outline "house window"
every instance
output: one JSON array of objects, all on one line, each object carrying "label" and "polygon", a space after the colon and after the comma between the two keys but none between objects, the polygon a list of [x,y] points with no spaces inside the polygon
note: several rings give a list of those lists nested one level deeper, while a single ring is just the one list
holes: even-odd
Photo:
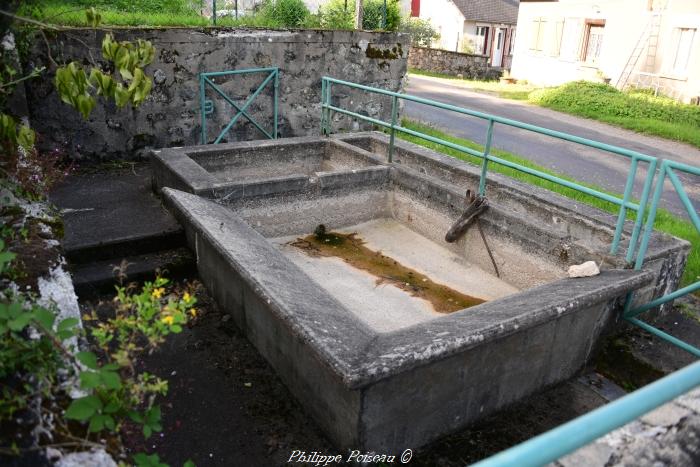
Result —
[{"label": "house window", "polygon": [[508,50],[508,55],[513,55],[514,51],[516,35],[516,28],[512,28],[510,38]]},{"label": "house window", "polygon": [[535,18],[532,23],[531,32],[530,50],[541,52],[544,48],[545,39],[544,34],[546,27],[547,22],[545,18]]},{"label": "house window", "polygon": [[488,52],[488,46],[489,26],[476,26],[476,34],[474,46],[474,54],[486,55]]},{"label": "house window", "polygon": [[564,24],[560,49],[560,56],[562,59],[574,61],[578,60],[580,56],[579,48],[581,43],[581,32],[583,24],[582,19],[578,18],[566,18]]},{"label": "house window", "polygon": [[554,36],[553,40],[551,44],[551,48],[550,55],[554,57],[560,56],[562,44],[564,25],[564,19],[557,19],[553,24],[554,26],[553,30]]},{"label": "house window", "polygon": [[670,71],[676,75],[685,75],[686,73],[696,32],[696,29],[686,28],[675,28],[673,32],[672,41],[672,47],[670,55],[671,63]]},{"label": "house window", "polygon": [[590,21],[586,23],[585,44],[583,51],[582,61],[596,66],[598,63],[601,51],[604,33],[605,22],[594,22]]}]

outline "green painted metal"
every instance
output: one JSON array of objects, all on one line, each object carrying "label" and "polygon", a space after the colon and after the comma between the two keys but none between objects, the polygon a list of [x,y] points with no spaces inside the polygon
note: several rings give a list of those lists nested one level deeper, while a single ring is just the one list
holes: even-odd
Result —
[{"label": "green painted metal", "polygon": [[[208,138],[206,120],[206,115],[213,112],[213,103],[206,99],[206,87],[210,88],[221,97],[237,111],[235,115],[215,139],[214,144],[218,144],[232,128],[242,115],[249,121],[262,133],[269,139],[278,139],[278,120],[279,68],[273,67],[225,71],[200,73],[200,98],[201,124],[201,144],[207,144]],[[268,73],[264,80],[242,106],[231,99],[212,79],[216,77],[249,74],[253,73]],[[247,111],[249,107],[255,99],[271,81],[273,85],[273,128],[271,133],[261,126]]]},{"label": "green painted metal", "polygon": [[479,196],[485,196],[486,181],[488,168],[489,156],[493,136],[494,122],[493,120],[489,119],[486,140],[484,148],[479,187]]},{"label": "green painted metal", "polygon": [[700,349],[686,342],[660,330],[656,327],[652,326],[647,323],[636,318],[625,317],[625,320],[666,341],[690,353],[696,357],[700,357]]},{"label": "green painted metal", "polygon": [[397,124],[398,116],[398,98],[395,96],[392,97],[391,123],[390,140],[388,156],[388,160],[390,163],[393,162],[393,156],[395,140],[395,129]]},{"label": "green painted metal", "polygon": [[692,364],[621,398],[545,433],[475,464],[474,467],[539,467],[550,463],[639,417],[644,414],[700,385],[700,361]]},{"label": "green painted metal", "polygon": [[[698,232],[700,232],[700,219],[679,179],[674,170],[684,172],[691,175],[700,176],[700,168],[669,160],[663,160],[660,165],[659,172],[644,231],[635,262],[635,269],[642,269],[652,232],[667,177],[679,197],[691,221]],[[700,358],[700,348],[694,346],[672,336],[636,318],[640,314],[695,291],[700,290],[700,280],[694,283],[646,303],[632,308],[635,293],[628,293],[623,313],[624,319],[696,356]]]},{"label": "green painted metal", "polygon": [[[559,184],[620,206],[616,228],[611,247],[611,254],[617,254],[619,247],[628,210],[635,211],[636,217],[626,257],[627,261],[631,262],[635,256],[639,235],[642,229],[644,215],[657,165],[657,158],[639,152],[536,126],[419,97],[381,89],[328,77],[322,77],[322,126],[326,135],[330,134],[330,112],[337,112],[390,129],[390,142],[397,131],[424,139],[482,159],[479,192],[484,196],[489,161]],[[493,156],[490,152],[495,123],[522,129],[601,150],[630,159],[631,163],[624,194],[622,198],[605,193],[562,178]],[[487,120],[488,124],[486,143],[482,152],[478,151],[413,130],[401,127],[394,119],[390,123],[331,105],[330,84],[336,84],[392,97],[392,100],[402,99]],[[632,202],[631,197],[640,161],[649,164],[639,204]],[[393,145],[389,153],[393,153]]]}]

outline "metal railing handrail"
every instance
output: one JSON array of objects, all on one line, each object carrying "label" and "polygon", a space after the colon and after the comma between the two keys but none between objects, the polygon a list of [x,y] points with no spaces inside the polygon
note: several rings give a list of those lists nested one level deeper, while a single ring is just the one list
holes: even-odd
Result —
[{"label": "metal railing handrail", "polygon": [[[620,206],[610,251],[613,255],[617,254],[628,209],[637,213],[626,256],[628,264],[633,261],[653,180],[658,162],[657,158],[639,152],[514,120],[467,109],[433,100],[359,84],[325,76],[322,79],[321,125],[323,134],[331,134],[330,112],[340,113],[390,129],[388,160],[392,162],[395,136],[397,131],[430,141],[482,159],[479,187],[479,195],[485,195],[488,162],[493,162],[581,192]],[[617,197],[572,181],[515,163],[490,154],[494,127],[498,123],[598,149],[629,158],[631,163],[622,197]],[[479,151],[404,127],[398,124],[398,98],[486,120],[488,125],[484,150]],[[331,84],[340,85],[392,97],[391,122],[387,122],[335,106],[331,104]],[[649,163],[639,204],[631,201],[639,161]]]},{"label": "metal railing handrail", "polygon": [[[700,217],[694,208],[679,178],[673,171],[676,170],[700,177],[700,168],[667,159],[661,162],[659,169],[659,174],[649,210],[646,224],[635,263],[635,269],[640,270],[643,265],[651,237],[666,179],[669,179],[697,232],[700,233]],[[675,291],[657,298],[645,304],[632,308],[634,295],[633,291],[628,294],[623,314],[623,318],[629,322],[679,347],[695,356],[700,358],[700,349],[669,334],[639,319],[638,315],[700,289],[700,279],[693,283]]]},{"label": "metal railing handrail", "polygon": [[557,460],[597,439],[613,430],[622,426],[700,385],[700,360],[692,364],[608,404],[540,435],[477,463],[472,467],[538,467]]},{"label": "metal railing handrail", "polygon": [[646,154],[621,147],[607,144],[558,131],[514,120],[464,108],[424,98],[368,86],[360,84],[329,77],[322,77],[326,82],[349,86],[355,88],[419,103],[487,120],[492,120],[496,123],[499,123],[518,128],[527,130],[595,148],[625,156],[629,158],[635,157],[646,162],[657,161],[658,158]]}]

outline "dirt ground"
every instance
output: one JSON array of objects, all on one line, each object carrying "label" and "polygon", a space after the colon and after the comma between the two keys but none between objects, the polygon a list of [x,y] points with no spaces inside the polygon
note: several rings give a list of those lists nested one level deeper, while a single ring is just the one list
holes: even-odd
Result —
[{"label": "dirt ground", "polygon": [[[170,389],[166,400],[161,402],[163,413],[163,432],[145,441],[139,433],[125,437],[125,444],[131,452],[156,452],[173,467],[191,458],[198,466],[268,466],[285,465],[293,450],[316,451],[326,454],[345,454],[331,444],[280,381],[273,370],[235,326],[232,319],[218,309],[204,288],[200,287],[198,293],[198,309],[200,313],[194,322],[180,334],[171,336],[159,351],[140,362],[144,369],[170,380]],[[442,439],[414,453],[411,465],[424,466],[461,466],[481,459],[547,430],[605,403],[605,399],[580,380],[573,380],[548,389],[527,400],[487,418],[470,428]],[[658,355],[665,346],[657,343],[649,344],[649,339],[636,331],[622,338],[626,351],[637,341],[641,341]],[[671,325],[685,319],[682,325],[698,330],[697,319],[682,310],[669,318]],[[87,309],[97,306],[96,300],[82,304]],[[615,347],[611,356],[617,358],[620,350]]]}]

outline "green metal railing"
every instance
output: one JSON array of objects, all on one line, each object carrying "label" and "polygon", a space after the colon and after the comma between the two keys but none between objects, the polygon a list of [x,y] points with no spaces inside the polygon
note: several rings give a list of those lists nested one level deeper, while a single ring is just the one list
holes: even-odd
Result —
[{"label": "green metal railing", "polygon": [[[670,181],[681,201],[695,229],[700,233],[700,219],[674,169],[691,175],[700,176],[700,168],[669,160],[662,160],[659,169],[659,176],[657,180],[643,235],[635,263],[635,269],[642,269],[648,247],[666,179]],[[662,331],[637,318],[640,314],[695,291],[700,290],[700,279],[694,283],[645,304],[632,309],[634,294],[630,293],[627,298],[623,315],[626,320],[663,339],[689,352],[697,357],[700,357],[700,348],[693,346]]]},{"label": "green metal railing", "polygon": [[[229,104],[236,109],[237,113],[215,139],[214,144],[218,144],[231,129],[241,116],[245,117],[250,122],[269,139],[278,139],[278,104],[279,70],[278,66],[268,68],[254,68],[228,71],[199,73],[200,83],[201,138],[201,144],[207,144],[208,139],[206,117],[214,111],[213,101],[206,99],[206,88],[210,87]],[[216,77],[248,74],[267,73],[266,77],[258,87],[242,106],[233,101],[212,79]],[[248,107],[269,83],[273,83],[274,90],[273,99],[273,126],[271,134],[256,121],[250,115],[247,111]]]},{"label": "green metal railing", "polygon": [[[395,136],[397,131],[439,144],[482,159],[479,187],[479,195],[485,195],[487,175],[490,161],[584,193],[619,206],[618,216],[610,253],[617,254],[628,210],[635,212],[635,221],[626,256],[627,263],[631,263],[634,259],[640,233],[642,229],[643,219],[657,165],[657,158],[638,152],[517,121],[483,113],[411,95],[394,92],[323,76],[322,81],[321,125],[323,134],[327,135],[331,133],[331,112],[341,113],[389,129],[389,142],[388,159],[390,163],[393,159]],[[492,155],[491,150],[494,126],[499,124],[522,129],[601,150],[630,159],[630,167],[622,198],[616,196]],[[407,128],[400,126],[398,122],[398,113],[399,99],[410,101],[486,120],[488,123],[483,151],[479,151]],[[334,85],[344,86],[390,97],[392,102],[391,113],[391,121],[387,122],[332,105],[332,87]],[[636,203],[632,201],[632,193],[640,161],[648,164],[647,174],[644,181],[640,202]]]},{"label": "green metal railing", "polygon": [[665,403],[691,390],[700,385],[700,360],[619,399],[560,426],[475,464],[474,467],[539,467],[554,461],[586,445],[613,430],[639,417]]}]

